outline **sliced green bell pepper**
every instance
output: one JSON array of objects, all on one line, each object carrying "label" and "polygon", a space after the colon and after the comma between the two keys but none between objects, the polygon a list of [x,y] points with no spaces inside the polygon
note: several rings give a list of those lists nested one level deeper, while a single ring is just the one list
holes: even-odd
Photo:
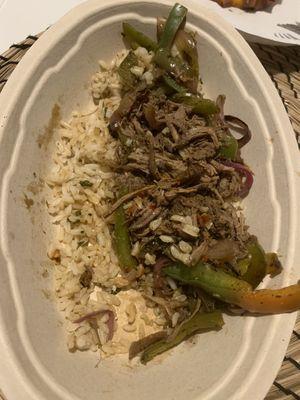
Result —
[{"label": "sliced green bell pepper", "polygon": [[215,114],[220,111],[219,110],[218,106],[211,100],[198,97],[189,93],[176,93],[172,98],[172,100],[176,102],[185,104],[192,107],[193,112],[202,116],[208,116],[214,114]]},{"label": "sliced green bell pepper", "polygon": [[167,75],[165,75],[167,74],[163,75],[163,79],[166,84],[172,91],[174,94],[174,92],[181,93],[186,91],[186,88],[180,85],[173,79]]},{"label": "sliced green bell pepper", "polygon": [[181,326],[176,336],[168,341],[168,338],[160,340],[152,344],[145,350],[143,352],[141,356],[141,361],[144,365],[158,355],[176,346],[188,338],[200,331],[215,330],[221,329],[224,324],[221,312],[219,311],[214,311],[209,313],[202,313],[198,312],[197,314]]},{"label": "sliced green bell pepper", "polygon": [[147,36],[141,32],[137,30],[131,25],[128,23],[124,22],[123,25],[123,35],[133,49],[135,49],[138,47],[143,47],[147,49],[149,51],[155,51],[157,48],[157,43]]},{"label": "sliced green bell pepper", "polygon": [[178,263],[163,269],[164,273],[174,279],[186,284],[200,287],[209,294],[227,303],[234,304],[242,308],[251,312],[266,314],[271,314],[287,312],[292,312],[300,309],[300,284],[293,285],[280,289],[271,289],[253,290],[250,284],[240,279],[234,277],[226,273],[219,269],[215,269],[210,265],[206,263],[199,263],[194,267],[188,267],[181,263]]},{"label": "sliced green bell pepper", "polygon": [[184,20],[186,16],[187,12],[187,8],[186,8],[178,3],[176,3],[171,10],[164,26],[164,29],[158,44],[158,49],[165,49],[170,50],[177,32]]},{"label": "sliced green bell pepper", "polygon": [[222,143],[222,144],[219,149],[219,155],[222,159],[223,158],[234,161],[236,158],[237,153],[238,149],[238,143],[236,139],[232,136],[230,136],[228,135]]},{"label": "sliced green bell pepper", "polygon": [[127,56],[123,60],[118,68],[118,73],[121,79],[123,87],[128,90],[129,89],[134,89],[137,83],[137,77],[131,72],[131,68],[138,65],[138,59],[134,53],[133,51],[130,51]]},{"label": "sliced green bell pepper", "polygon": [[[131,255],[131,244],[130,237],[126,221],[125,211],[123,205],[120,205],[114,213],[114,232],[115,246],[116,252],[119,262],[121,269],[126,271],[136,267],[137,263],[136,259]],[[121,190],[120,196],[126,194],[126,190]]]}]

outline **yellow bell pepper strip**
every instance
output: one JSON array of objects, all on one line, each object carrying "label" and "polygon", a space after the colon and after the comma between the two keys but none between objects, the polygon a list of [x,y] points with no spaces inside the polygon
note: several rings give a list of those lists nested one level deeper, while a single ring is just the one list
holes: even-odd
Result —
[{"label": "yellow bell pepper strip", "polygon": [[186,284],[199,287],[214,297],[227,303],[236,305],[250,312],[266,314],[275,314],[279,313],[292,312],[300,309],[300,284],[293,285],[280,289],[271,289],[253,290],[250,284],[240,279],[234,277],[226,273],[219,269],[215,269],[209,264],[202,262],[193,267],[188,267],[181,263],[177,263],[171,266],[164,268],[163,272],[174,279]]},{"label": "yellow bell pepper strip", "polygon": [[161,339],[151,345],[145,349],[141,355],[141,361],[144,365],[158,355],[178,345],[185,340],[197,333],[203,331],[213,330],[217,330],[221,329],[224,324],[221,312],[217,310],[209,313],[201,313],[199,312],[186,322],[182,324],[176,336],[168,340],[168,338]]},{"label": "yellow bell pepper strip", "polygon": [[143,47],[147,49],[149,51],[154,51],[158,48],[157,43],[147,36],[141,32],[137,30],[131,25],[128,23],[124,22],[123,25],[123,31],[122,33],[125,38],[133,49],[135,49],[139,47]]},{"label": "yellow bell pepper strip", "polygon": [[265,314],[274,314],[292,312],[296,311],[300,309],[300,284],[296,284],[290,286],[279,289],[263,289],[241,294],[238,305],[242,308],[251,312]]}]

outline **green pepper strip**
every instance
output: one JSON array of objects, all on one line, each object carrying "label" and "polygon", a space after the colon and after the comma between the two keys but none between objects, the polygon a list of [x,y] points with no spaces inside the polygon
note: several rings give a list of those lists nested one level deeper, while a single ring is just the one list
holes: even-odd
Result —
[{"label": "green pepper strip", "polygon": [[133,26],[128,23],[123,22],[123,34],[124,36],[127,40],[132,48],[135,49],[140,46],[145,48],[149,51],[155,51],[157,48],[157,43],[147,36],[134,28]]},{"label": "green pepper strip", "polygon": [[192,71],[188,65],[184,62],[182,60],[179,56],[172,57],[167,49],[158,49],[153,57],[153,61],[162,69],[180,79],[183,83],[187,84],[193,79]]},{"label": "green pepper strip", "polygon": [[[188,63],[190,68],[189,73],[192,82],[189,82],[189,88],[193,94],[197,92],[198,83],[199,79],[199,67],[197,45],[196,40],[192,34],[182,29],[178,29],[177,33],[174,39],[174,43],[181,56],[182,60],[188,59]],[[163,18],[157,18],[157,36],[159,42],[165,27],[166,20]]]},{"label": "green pepper strip", "polygon": [[173,7],[164,26],[164,28],[159,41],[157,50],[156,51],[153,60],[158,66],[167,72],[180,79],[185,85],[187,87],[191,89],[193,78],[193,72],[187,63],[186,63],[178,56],[172,57],[170,53],[171,48],[175,37],[181,24],[182,24],[185,18],[187,13],[187,9],[180,4],[176,3]]},{"label": "green pepper strip", "polygon": [[197,90],[199,78],[199,66],[197,46],[196,40],[192,34],[181,29],[177,33],[174,42],[183,59],[187,59],[193,75],[193,88],[192,92],[197,94]]},{"label": "green pepper strip", "polygon": [[163,48],[159,49],[158,44],[147,36],[137,30],[131,25],[127,23],[123,23],[123,34],[125,38],[129,43],[132,48],[135,49],[140,46],[145,48],[149,51],[155,51],[156,53],[153,60],[159,67],[170,73],[180,77],[184,80],[192,79],[191,72],[188,66],[178,57],[172,57],[169,53],[169,51]]},{"label": "green pepper strip", "polygon": [[162,339],[152,344],[142,353],[141,357],[141,361],[144,365],[158,355],[176,346],[188,338],[200,331],[212,330],[221,329],[224,324],[221,312],[219,311],[215,311],[210,313],[198,313],[192,318],[182,325],[177,334],[172,340],[168,341],[168,339]]},{"label": "green pepper strip", "polygon": [[234,161],[236,158],[237,153],[238,149],[238,143],[236,139],[232,136],[230,136],[228,135],[222,143],[222,144],[219,149],[219,156],[226,159]]},{"label": "green pepper strip", "polygon": [[186,92],[186,88],[180,85],[173,79],[167,75],[165,75],[167,74],[163,75],[163,79],[166,84],[168,87],[168,88],[172,89],[173,92],[182,93],[182,92]]},{"label": "green pepper strip", "polygon": [[242,308],[251,312],[266,314],[271,314],[288,312],[292,312],[300,309],[300,284],[293,285],[280,289],[272,289],[253,290],[250,284],[242,280],[236,278],[220,270],[216,270],[210,265],[206,263],[199,263],[194,267],[188,267],[181,263],[178,263],[163,269],[164,273],[174,279],[186,284],[200,287],[209,294],[227,303],[234,304]]},{"label": "green pepper strip", "polygon": [[[198,57],[197,44],[195,39],[192,33],[187,32],[183,29],[179,29],[174,39],[174,43],[182,58],[186,56],[189,58],[190,65],[195,75],[198,80],[199,70],[199,64]],[[165,26],[166,20],[163,18],[157,18],[157,37],[158,41],[160,40]]]},{"label": "green pepper strip", "polygon": [[193,112],[202,116],[208,116],[214,114],[215,114],[220,111],[219,110],[218,106],[212,100],[200,98],[189,93],[176,93],[172,98],[173,101],[187,105],[192,107]]},{"label": "green pepper strip", "polygon": [[188,267],[181,263],[177,263],[173,265],[165,268],[163,270],[165,274],[184,283],[201,287],[206,292],[223,301],[235,304],[239,292],[250,291],[252,290],[251,286],[246,282],[238,279],[226,273],[220,269],[214,269],[209,263],[199,263],[193,267]]},{"label": "green pepper strip", "polygon": [[252,287],[255,288],[259,285],[266,275],[267,273],[267,265],[265,253],[263,249],[259,244],[257,241],[250,243],[247,247],[251,260],[246,272],[242,277],[242,279],[251,284]]},{"label": "green pepper strip", "polygon": [[177,32],[185,18],[187,13],[187,8],[177,3],[176,3],[170,12],[164,27],[164,29],[158,44],[158,49],[165,49],[170,50]]},{"label": "green pepper strip", "polygon": [[[126,271],[136,267],[137,263],[135,258],[131,254],[131,244],[130,237],[126,221],[125,211],[122,204],[116,210],[114,214],[114,221],[115,223],[114,228],[114,232],[116,252],[119,262],[121,268]],[[124,190],[121,195],[125,195]]]},{"label": "green pepper strip", "polygon": [[126,90],[135,88],[135,87],[137,83],[137,77],[131,72],[131,68],[137,65],[138,65],[138,59],[134,53],[133,51],[130,51],[126,57],[124,59],[118,68],[118,73],[121,79],[123,86]]},{"label": "green pepper strip", "polygon": [[161,38],[162,34],[163,33],[166,21],[166,19],[162,17],[157,17],[157,41],[159,42]]}]

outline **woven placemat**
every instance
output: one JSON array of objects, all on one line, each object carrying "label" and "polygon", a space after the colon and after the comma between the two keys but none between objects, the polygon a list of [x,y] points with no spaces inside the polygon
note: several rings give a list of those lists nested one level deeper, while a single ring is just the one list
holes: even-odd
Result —
[{"label": "woven placemat", "polygon": [[[289,116],[300,148],[300,46],[282,47],[254,44],[250,45],[262,63],[274,83]],[[298,314],[298,318],[285,356],[280,370],[265,400],[291,400],[295,399],[300,400],[300,314]],[[0,55],[0,93],[14,69],[24,55],[37,40],[42,33],[35,36],[29,36],[23,41],[17,44],[12,45],[4,54]]]}]

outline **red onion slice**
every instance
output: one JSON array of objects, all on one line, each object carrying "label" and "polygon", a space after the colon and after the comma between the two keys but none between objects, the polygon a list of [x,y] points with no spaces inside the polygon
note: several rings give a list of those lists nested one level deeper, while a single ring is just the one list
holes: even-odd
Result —
[{"label": "red onion slice", "polygon": [[242,164],[233,162],[228,160],[223,160],[222,163],[227,166],[230,167],[234,168],[236,172],[238,172],[241,176],[245,178],[245,180],[243,183],[242,187],[238,193],[236,194],[239,196],[244,199],[248,194],[252,186],[254,180],[253,178],[253,174],[249,169],[248,167]]},{"label": "red onion slice", "polygon": [[108,334],[107,339],[108,341],[112,340],[114,333],[115,321],[115,317],[113,312],[109,310],[108,311],[108,320],[106,324],[107,324],[108,330]]},{"label": "red onion slice", "polygon": [[225,117],[224,118],[228,126],[228,128],[238,133],[243,136],[239,139],[237,139],[239,149],[240,148],[241,148],[247,144],[250,141],[251,137],[251,132],[247,124],[240,119],[234,116],[230,115],[225,115]]},{"label": "red onion slice", "polygon": [[73,321],[73,323],[80,323],[87,320],[91,319],[96,318],[105,314],[108,314],[108,319],[106,323],[108,328],[108,334],[107,339],[108,341],[112,339],[113,338],[115,321],[115,316],[112,310],[98,310],[89,313]]},{"label": "red onion slice", "polygon": [[154,286],[156,289],[160,289],[164,286],[164,282],[162,276],[161,277],[161,272],[162,268],[166,267],[170,262],[170,261],[171,260],[166,257],[163,257],[159,258],[153,268],[153,272]]}]

